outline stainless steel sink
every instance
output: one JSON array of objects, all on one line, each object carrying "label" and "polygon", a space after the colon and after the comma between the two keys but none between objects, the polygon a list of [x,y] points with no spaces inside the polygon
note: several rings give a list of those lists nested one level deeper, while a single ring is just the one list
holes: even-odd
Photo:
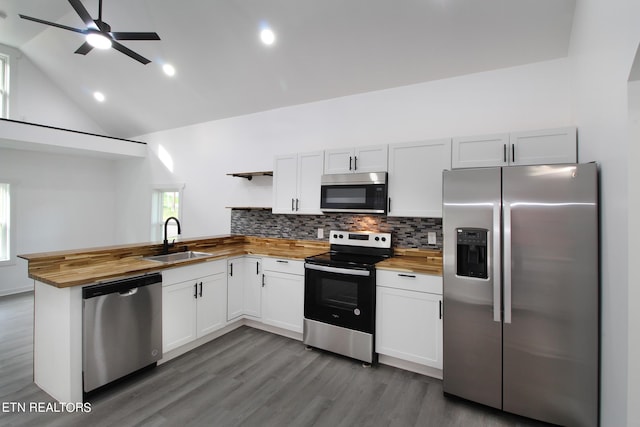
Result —
[{"label": "stainless steel sink", "polygon": [[183,251],[185,252],[180,252],[162,255],[151,256],[147,257],[143,257],[143,259],[153,261],[165,263],[170,263],[182,261],[199,258],[208,257],[212,256],[211,254],[202,252],[190,251]]}]

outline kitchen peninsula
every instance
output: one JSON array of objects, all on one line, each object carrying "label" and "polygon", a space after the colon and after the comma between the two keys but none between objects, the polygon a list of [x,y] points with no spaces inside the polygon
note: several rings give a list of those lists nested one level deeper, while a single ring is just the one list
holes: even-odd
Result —
[{"label": "kitchen peninsula", "polygon": [[[309,256],[328,251],[328,242],[230,235],[182,240],[176,243],[178,250],[199,252],[207,256],[168,263],[161,263],[143,258],[159,254],[163,244],[136,244],[67,251],[19,255],[28,262],[28,275],[35,282],[34,331],[34,382],[58,401],[69,402],[83,402],[82,369],[82,289],[86,286],[132,276],[141,276],[160,271],[163,276],[163,293],[165,283],[186,283],[192,295],[193,284],[182,278],[192,279],[190,275],[199,278],[215,272],[218,282],[217,306],[222,312],[222,320],[184,344],[176,339],[173,346],[165,334],[173,332],[174,326],[165,320],[165,300],[163,306],[163,332],[165,342],[162,363],[245,324],[300,339],[302,331],[290,322],[271,321],[263,310],[262,319],[242,315],[231,317],[232,290],[227,293],[227,286],[231,287],[235,264],[237,277],[241,259],[257,260],[253,270],[273,279],[274,286],[278,277],[285,275],[296,278],[295,284],[303,283],[303,259]],[[440,251],[406,249],[396,249],[396,256],[382,263],[379,268],[441,276],[442,272],[442,260]],[[269,265],[288,267],[291,271],[271,273]],[[302,301],[295,305],[293,315],[302,317]],[[294,300],[302,296],[302,287],[297,287]],[[227,297],[230,305],[227,311]]]}]

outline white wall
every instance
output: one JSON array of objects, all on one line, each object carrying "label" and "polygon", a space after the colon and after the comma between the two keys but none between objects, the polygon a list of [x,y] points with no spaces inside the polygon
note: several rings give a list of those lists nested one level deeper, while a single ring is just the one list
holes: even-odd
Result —
[{"label": "white wall", "polygon": [[[12,182],[15,209],[13,221],[17,254],[113,244],[117,241],[115,235],[115,166],[112,160],[0,148],[0,181]],[[30,122],[96,133],[103,133],[102,129],[45,76],[21,51],[0,44],[0,51],[10,56],[10,119]],[[26,261],[17,260],[14,265],[0,267],[0,295],[32,289],[33,283],[27,278]]]},{"label": "white wall", "polygon": [[640,36],[637,18],[640,14],[640,2],[633,0],[615,0],[604,2],[597,0],[577,1],[569,57],[574,65],[571,74],[574,109],[579,133],[581,160],[586,161],[597,160],[601,167],[601,194],[602,306],[601,421],[604,426],[640,425],[636,412],[640,396],[628,394],[628,338],[639,333],[628,328],[628,302],[635,311],[640,307],[640,301],[629,301],[628,250],[628,222],[629,167],[627,81]]},{"label": "white wall", "polygon": [[[392,143],[440,137],[556,127],[573,124],[571,115],[568,74],[570,70],[568,61],[562,59],[459,77],[279,109],[160,132],[135,138],[149,143],[150,152],[158,153],[161,146],[173,160],[173,173],[164,167],[156,155],[152,155],[142,167],[138,162],[132,168],[121,164],[118,174],[122,178],[119,194],[121,202],[136,203],[135,228],[129,219],[121,221],[118,227],[123,241],[148,241],[149,215],[148,189],[154,183],[178,182],[186,184],[183,209],[183,235],[192,236],[229,233],[229,210],[223,206],[271,206],[271,178],[255,178],[251,181],[225,176],[231,172],[272,170],[274,155],[336,147]],[[149,175],[143,173],[141,167],[148,171]]]},{"label": "white wall", "polygon": [[[116,205],[114,176],[115,168],[113,160],[6,149],[0,149],[0,181],[12,183],[12,198],[15,204],[15,216],[12,222],[12,229],[16,234],[16,253],[21,254],[116,244],[116,212],[123,208]],[[0,266],[0,295],[8,294],[33,289],[33,281],[28,279],[26,261],[18,259],[14,265]]]},{"label": "white wall", "polygon": [[87,115],[72,101],[38,68],[21,52],[11,47],[0,44],[0,51],[10,56],[10,100],[9,119],[71,129],[100,134],[105,133],[99,125]]},{"label": "white wall", "polygon": [[[638,165],[640,161],[640,77],[629,84],[629,114],[631,129],[629,143],[629,159],[628,163],[629,171],[629,226],[628,235],[632,237],[629,242],[629,263],[628,267],[629,283],[628,307],[629,311],[629,331],[628,335],[629,345],[628,359],[629,363],[628,382],[628,420],[635,420],[635,425],[640,425],[640,405],[630,402],[640,402],[640,341],[639,337],[640,325],[640,289],[637,285],[637,261],[640,257],[640,248],[636,243],[640,235],[640,192],[637,187],[640,182],[640,169]],[[636,71],[640,75],[640,62]],[[637,54],[637,58],[640,58],[640,49]]]}]

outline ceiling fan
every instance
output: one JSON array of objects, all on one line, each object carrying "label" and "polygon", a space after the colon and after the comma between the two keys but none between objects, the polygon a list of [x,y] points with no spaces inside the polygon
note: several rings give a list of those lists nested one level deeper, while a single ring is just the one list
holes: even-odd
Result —
[{"label": "ceiling fan", "polygon": [[83,5],[80,0],[68,0],[70,4],[86,25],[86,29],[80,29],[67,26],[48,21],[19,14],[21,18],[83,34],[86,36],[86,41],[74,53],[85,55],[94,48],[104,49],[113,48],[145,65],[151,61],[128,48],[117,41],[122,40],[161,40],[156,32],[111,32],[111,26],[102,20],[102,0],[99,0],[99,11],[98,18],[94,20]]}]

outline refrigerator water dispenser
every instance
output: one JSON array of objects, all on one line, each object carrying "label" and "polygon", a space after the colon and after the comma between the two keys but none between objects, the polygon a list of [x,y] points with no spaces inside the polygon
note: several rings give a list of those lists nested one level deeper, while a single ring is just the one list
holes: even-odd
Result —
[{"label": "refrigerator water dispenser", "polygon": [[487,240],[488,230],[476,228],[457,228],[457,257],[456,262],[457,276],[480,278],[484,279],[488,278]]}]

